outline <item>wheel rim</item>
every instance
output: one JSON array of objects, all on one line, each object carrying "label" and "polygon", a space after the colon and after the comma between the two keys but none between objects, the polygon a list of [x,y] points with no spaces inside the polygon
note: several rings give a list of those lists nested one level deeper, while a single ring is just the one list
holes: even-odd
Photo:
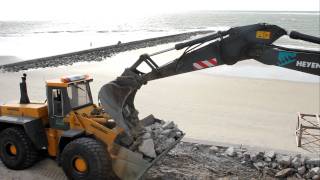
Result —
[{"label": "wheel rim", "polygon": [[6,151],[8,155],[12,156],[16,156],[18,152],[17,149],[17,147],[12,143],[7,143],[5,146]]},{"label": "wheel rim", "polygon": [[85,173],[86,172],[88,168],[87,169],[87,164],[85,160],[81,157],[80,156],[76,156],[73,160],[73,166],[76,171],[81,173]]}]

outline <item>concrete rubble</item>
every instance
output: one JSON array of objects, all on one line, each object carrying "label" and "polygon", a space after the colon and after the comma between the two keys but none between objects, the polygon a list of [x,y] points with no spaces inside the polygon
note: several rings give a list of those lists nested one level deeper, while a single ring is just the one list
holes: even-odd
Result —
[{"label": "concrete rubble", "polygon": [[144,131],[140,137],[141,138],[141,142],[139,146],[138,147],[138,152],[141,153],[148,158],[155,158],[172,145],[177,140],[183,135],[182,131],[178,129],[177,125],[172,121],[165,121],[157,119],[152,115],[151,115],[142,120],[142,122],[144,125]]},{"label": "concrete rubble", "polygon": [[320,180],[320,159],[304,157],[299,154],[293,156],[277,153],[273,151],[260,152],[248,150],[242,147],[230,147],[214,146],[192,143],[180,142],[177,147],[170,151],[167,158],[165,158],[155,165],[148,174],[148,179],[168,179],[172,180],[179,179],[256,179],[297,179]]}]

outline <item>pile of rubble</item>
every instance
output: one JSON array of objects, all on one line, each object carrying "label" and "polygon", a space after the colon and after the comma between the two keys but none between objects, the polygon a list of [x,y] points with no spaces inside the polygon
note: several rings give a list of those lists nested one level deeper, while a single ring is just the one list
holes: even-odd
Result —
[{"label": "pile of rubble", "polygon": [[[243,149],[237,149],[233,147],[229,147],[225,152],[226,156],[235,157],[240,159],[242,164],[246,164],[254,166],[256,169],[266,175],[273,177],[280,178],[284,178],[294,176],[299,179],[303,178],[305,179],[320,180],[320,156],[316,158],[310,158],[301,156],[300,154],[293,156],[278,154],[273,151],[263,152],[250,152]],[[216,147],[211,147],[211,149],[216,149]]]},{"label": "pile of rubble", "polygon": [[183,179],[187,180],[214,179],[219,179],[223,180],[228,179],[252,179],[301,179],[320,180],[320,157],[314,158],[310,158],[299,155],[292,156],[276,153],[273,151],[260,152],[248,150],[244,148],[240,148],[219,146],[213,146],[202,144],[185,142],[181,142],[162,159],[149,170],[145,179],[154,180],[178,180]]},{"label": "pile of rubble", "polygon": [[162,120],[154,118],[153,115],[151,115],[142,120],[144,125],[144,131],[140,137],[140,142],[138,147],[138,151],[149,158],[155,158],[163,152],[169,148],[180,138],[184,135],[182,131],[178,129],[177,125],[172,121],[168,121],[166,122]]}]

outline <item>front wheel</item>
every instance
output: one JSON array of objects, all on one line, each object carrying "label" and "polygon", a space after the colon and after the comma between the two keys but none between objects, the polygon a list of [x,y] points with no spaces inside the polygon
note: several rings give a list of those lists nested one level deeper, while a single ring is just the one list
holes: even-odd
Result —
[{"label": "front wheel", "polygon": [[69,179],[86,180],[101,180],[112,179],[112,174],[111,161],[107,153],[104,145],[95,139],[85,137],[74,140],[67,144],[63,151],[61,155],[61,160],[63,169],[65,173]]},{"label": "front wheel", "polygon": [[18,170],[25,169],[33,165],[38,159],[38,153],[35,148],[29,137],[28,137],[23,128],[19,127],[12,127],[4,130],[0,133],[0,153],[1,159],[6,167],[10,168],[11,169]]}]

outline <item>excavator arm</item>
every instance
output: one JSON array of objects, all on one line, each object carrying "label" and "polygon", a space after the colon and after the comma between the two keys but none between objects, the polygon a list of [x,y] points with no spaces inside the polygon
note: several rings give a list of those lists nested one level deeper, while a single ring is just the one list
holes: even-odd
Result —
[{"label": "excavator arm", "polygon": [[[148,54],[141,55],[139,59],[129,68],[126,69],[122,75],[115,80],[103,86],[99,93],[99,99],[106,112],[110,114],[120,127],[124,128],[127,135],[134,139],[139,133],[141,127],[137,111],[134,106],[134,98],[137,91],[141,86],[149,81],[180,74],[227,64],[232,65],[240,61],[250,59],[254,59],[266,65],[273,65],[316,75],[320,76],[320,52],[316,51],[286,48],[274,45],[273,43],[282,36],[287,35],[292,38],[310,42],[320,44],[320,38],[299,33],[294,31],[290,33],[278,26],[267,24],[256,24],[246,26],[236,27],[200,38],[177,44],[172,48],[148,55]],[[186,48],[183,54],[178,58],[164,65],[159,66],[152,60],[152,56],[172,50],[178,50]],[[138,70],[139,66],[144,62],[151,68],[150,72],[144,73]]]}]

